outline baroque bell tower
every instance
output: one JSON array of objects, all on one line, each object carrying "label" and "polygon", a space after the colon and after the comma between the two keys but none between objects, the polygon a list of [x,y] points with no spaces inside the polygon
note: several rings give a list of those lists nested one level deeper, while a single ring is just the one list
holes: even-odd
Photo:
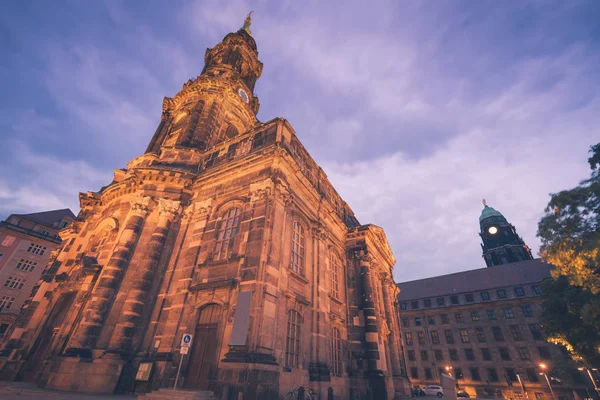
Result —
[{"label": "baroque bell tower", "polygon": [[530,249],[516,232],[515,227],[507,221],[505,217],[499,212],[493,208],[488,206],[484,198],[483,203],[484,207],[479,219],[480,227],[480,236],[483,242],[481,245],[484,257],[487,267],[534,259]]}]

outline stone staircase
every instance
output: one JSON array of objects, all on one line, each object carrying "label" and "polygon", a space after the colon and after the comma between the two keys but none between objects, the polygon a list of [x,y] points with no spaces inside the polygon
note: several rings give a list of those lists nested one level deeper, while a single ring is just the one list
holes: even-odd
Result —
[{"label": "stone staircase", "polygon": [[198,391],[184,390],[164,389],[165,388],[138,396],[138,400],[217,400],[212,391]]}]

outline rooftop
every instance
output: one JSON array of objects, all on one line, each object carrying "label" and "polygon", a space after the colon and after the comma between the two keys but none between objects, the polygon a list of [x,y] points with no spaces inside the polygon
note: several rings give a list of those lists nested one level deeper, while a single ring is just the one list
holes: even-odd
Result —
[{"label": "rooftop", "polygon": [[446,295],[458,294],[531,283],[538,283],[550,275],[551,265],[543,262],[539,259],[535,259],[502,265],[466,271],[413,281],[403,282],[396,284],[400,289],[399,300],[403,301],[438,297]]},{"label": "rooftop", "polygon": [[31,221],[40,224],[52,227],[55,222],[57,222],[66,217],[73,219],[75,219],[75,216],[70,209],[67,208],[42,212],[26,214],[14,214],[14,215]]}]

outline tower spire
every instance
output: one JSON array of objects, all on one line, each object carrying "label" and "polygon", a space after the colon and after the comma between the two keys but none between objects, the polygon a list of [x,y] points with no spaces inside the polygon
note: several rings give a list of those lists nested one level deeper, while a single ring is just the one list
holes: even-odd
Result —
[{"label": "tower spire", "polygon": [[487,202],[485,198],[482,200],[482,202],[485,208],[486,205],[487,207]]},{"label": "tower spire", "polygon": [[250,11],[246,17],[244,21],[244,23],[241,29],[242,30],[246,31],[249,35],[251,35],[250,26],[252,21],[251,20],[251,14],[255,11]]}]

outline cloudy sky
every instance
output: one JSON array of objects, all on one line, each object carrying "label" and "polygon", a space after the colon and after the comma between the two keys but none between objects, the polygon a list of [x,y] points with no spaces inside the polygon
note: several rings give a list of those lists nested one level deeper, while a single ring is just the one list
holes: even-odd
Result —
[{"label": "cloudy sky", "polygon": [[112,169],[124,167],[128,160],[143,152],[159,121],[162,96],[173,96],[186,80],[201,73],[204,51],[241,26],[247,12],[254,9],[252,29],[265,70],[255,89],[261,103],[259,118],[264,121],[281,115],[291,122],[297,134],[362,222],[383,226],[397,258],[395,278],[402,281],[483,267],[477,229],[482,197],[509,219],[537,255],[539,242],[534,233],[550,193],[571,187],[589,174],[585,160],[590,145],[600,141],[600,3],[596,1],[293,1],[129,1],[4,1],[0,15],[0,149],[0,216],[66,207],[78,212],[78,192],[98,189],[112,180]]}]

